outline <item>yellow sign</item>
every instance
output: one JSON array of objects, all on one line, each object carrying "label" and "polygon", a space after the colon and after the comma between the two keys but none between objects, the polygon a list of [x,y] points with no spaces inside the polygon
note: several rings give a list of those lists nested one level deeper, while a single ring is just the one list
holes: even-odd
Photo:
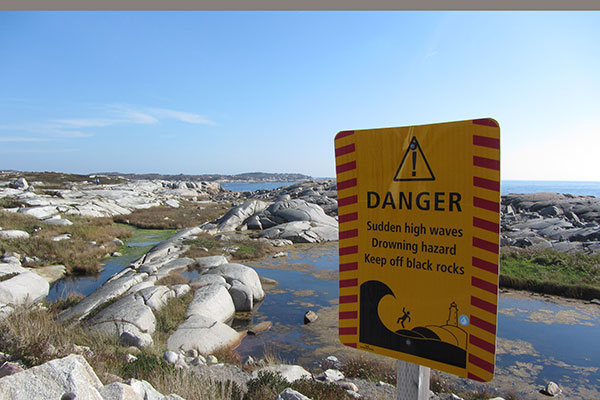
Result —
[{"label": "yellow sign", "polygon": [[495,359],[499,246],[500,170],[500,127],[492,118],[430,125],[340,132],[335,139],[335,146],[339,215],[340,294],[339,303],[339,334],[341,342],[349,346],[411,362],[479,381],[488,381],[493,378]]}]

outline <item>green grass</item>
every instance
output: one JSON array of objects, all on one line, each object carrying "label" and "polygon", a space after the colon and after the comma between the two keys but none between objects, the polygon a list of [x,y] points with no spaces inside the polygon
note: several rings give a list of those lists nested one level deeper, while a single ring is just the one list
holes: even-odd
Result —
[{"label": "green grass", "polygon": [[206,233],[201,233],[194,239],[184,241],[184,244],[190,246],[184,256],[192,258],[223,254],[224,248],[239,247],[232,255],[233,260],[248,260],[261,258],[274,252],[274,248],[267,243],[251,239],[232,240],[224,241],[216,239],[211,235]]},{"label": "green grass", "polygon": [[500,271],[500,285],[506,287],[588,300],[595,298],[600,298],[600,254],[587,254],[583,252],[563,253],[552,250],[502,250],[500,260],[501,264]]},{"label": "green grass", "polygon": [[178,298],[173,298],[169,299],[166,305],[159,311],[155,313],[156,321],[156,327],[154,335],[154,341],[160,346],[166,347],[166,343],[170,335],[175,332],[179,325],[185,321],[187,307],[194,297],[194,292],[190,291],[185,295]]},{"label": "green grass", "polygon": [[0,198],[0,208],[17,208],[21,206],[22,202],[14,198],[8,197],[2,197],[4,198]]}]

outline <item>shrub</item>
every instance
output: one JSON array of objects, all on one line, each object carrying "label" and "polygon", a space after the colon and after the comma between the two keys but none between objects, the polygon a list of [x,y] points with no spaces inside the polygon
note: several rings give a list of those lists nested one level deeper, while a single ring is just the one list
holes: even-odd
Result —
[{"label": "shrub", "polygon": [[347,399],[355,399],[347,393],[344,389],[334,383],[328,383],[316,381],[311,378],[302,378],[292,383],[291,388],[299,392],[313,400],[323,400],[338,399],[342,400]]},{"label": "shrub", "polygon": [[394,385],[396,384],[397,375],[396,369],[390,365],[382,362],[372,360],[368,360],[362,357],[356,357],[346,360],[341,366],[340,371],[348,378],[360,378],[376,382],[381,381]]},{"label": "shrub", "polygon": [[245,400],[254,400],[273,399],[277,397],[277,395],[291,385],[283,378],[279,372],[265,371],[260,371],[257,377],[249,381],[247,385],[248,390],[244,397]]}]

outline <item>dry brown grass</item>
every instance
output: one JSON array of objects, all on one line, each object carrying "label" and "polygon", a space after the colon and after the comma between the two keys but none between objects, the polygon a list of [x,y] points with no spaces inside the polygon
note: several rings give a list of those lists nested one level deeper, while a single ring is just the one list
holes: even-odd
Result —
[{"label": "dry brown grass", "polygon": [[[73,174],[68,173],[52,172],[47,171],[45,172],[22,172],[6,173],[1,177],[6,180],[12,180],[23,177],[31,184],[35,182],[41,182],[43,185],[37,185],[37,188],[46,189],[66,189],[70,187],[72,183],[80,183],[87,182],[92,183],[94,179],[89,177],[89,175]],[[116,177],[97,176],[101,184],[114,184],[126,182],[126,180]]]},{"label": "dry brown grass", "polygon": [[[14,251],[24,256],[38,257],[41,261],[24,264],[29,267],[59,264],[65,265],[68,274],[90,274],[98,272],[102,264],[102,259],[117,250],[117,245],[112,241],[116,238],[124,239],[131,236],[131,228],[114,224],[110,218],[96,218],[73,216],[67,217],[74,223],[70,226],[53,226],[44,224],[33,217],[21,214],[0,211],[3,228],[23,230],[31,234],[30,238],[26,240],[0,240],[0,252]],[[71,235],[71,239],[55,242],[51,238],[65,234]]]},{"label": "dry brown grass", "polygon": [[205,399],[212,400],[241,399],[241,393],[236,385],[229,383],[220,384],[201,378],[185,371],[179,371],[161,359],[164,348],[158,346],[143,350],[138,356],[138,360],[131,364],[126,361],[127,348],[120,345],[117,337],[87,331],[78,326],[72,327],[54,320],[57,310],[51,307],[49,312],[39,308],[20,307],[12,315],[0,320],[0,351],[10,354],[14,360],[21,360],[27,368],[39,365],[51,360],[64,357],[75,352],[73,345],[88,346],[93,354],[81,352],[99,377],[105,379],[104,384],[110,383],[106,377],[110,376],[124,378],[145,379],[155,388],[165,395],[175,393],[189,400]]},{"label": "dry brown grass", "polygon": [[163,206],[140,210],[136,210],[132,213],[128,215],[122,215],[113,217],[115,222],[124,223],[140,228],[155,229],[180,229],[197,226],[215,219],[223,215],[227,212],[228,208],[216,203],[204,203],[200,204],[184,201],[180,201],[180,208],[173,208]]},{"label": "dry brown grass", "polygon": [[186,284],[190,282],[189,278],[186,277],[182,275],[182,273],[178,271],[174,271],[156,281],[154,285],[158,286],[162,285],[169,286],[180,284]]}]

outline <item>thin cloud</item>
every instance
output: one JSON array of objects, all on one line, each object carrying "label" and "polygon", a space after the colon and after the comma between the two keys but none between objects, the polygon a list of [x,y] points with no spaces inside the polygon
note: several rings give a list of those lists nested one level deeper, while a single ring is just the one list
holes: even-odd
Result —
[{"label": "thin cloud", "polygon": [[107,109],[117,117],[112,120],[115,124],[139,124],[150,125],[158,123],[159,121],[157,118],[149,113],[140,110],[133,107],[121,105],[109,105]]},{"label": "thin cloud", "polygon": [[50,140],[46,138],[19,137],[0,137],[0,142],[8,143],[12,142],[13,143],[36,142],[45,142]]},{"label": "thin cloud", "polygon": [[119,121],[110,119],[91,118],[85,118],[81,119],[60,119],[53,121],[60,125],[68,127],[79,128],[98,127],[102,127],[106,126],[113,125]]},{"label": "thin cloud", "polygon": [[[27,124],[0,125],[0,130],[9,131],[14,134],[25,133],[34,135],[38,135],[35,138],[23,136],[11,136],[10,139],[23,139],[18,141],[24,142],[37,140],[38,141],[48,141],[53,139],[70,138],[84,138],[94,136],[90,133],[76,130],[71,130],[64,126],[55,122],[48,122],[50,123]],[[16,140],[9,140],[15,143]]]},{"label": "thin cloud", "polygon": [[150,110],[150,112],[158,116],[162,116],[176,119],[185,122],[195,124],[199,124],[216,125],[216,123],[198,114],[167,109],[161,109],[155,108]]},{"label": "thin cloud", "polygon": [[[195,124],[216,125],[216,123],[199,114],[169,109],[160,108],[140,107],[118,104],[104,105],[104,117],[76,118],[64,118],[51,120],[39,123],[0,125],[0,131],[10,131],[11,136],[0,138],[0,142],[33,142],[48,141],[60,139],[69,139],[86,138],[94,135],[89,132],[84,132],[79,129],[104,128],[119,125],[153,125],[158,124],[165,119],[174,119],[186,123]],[[21,133],[28,134],[21,137]]]}]

